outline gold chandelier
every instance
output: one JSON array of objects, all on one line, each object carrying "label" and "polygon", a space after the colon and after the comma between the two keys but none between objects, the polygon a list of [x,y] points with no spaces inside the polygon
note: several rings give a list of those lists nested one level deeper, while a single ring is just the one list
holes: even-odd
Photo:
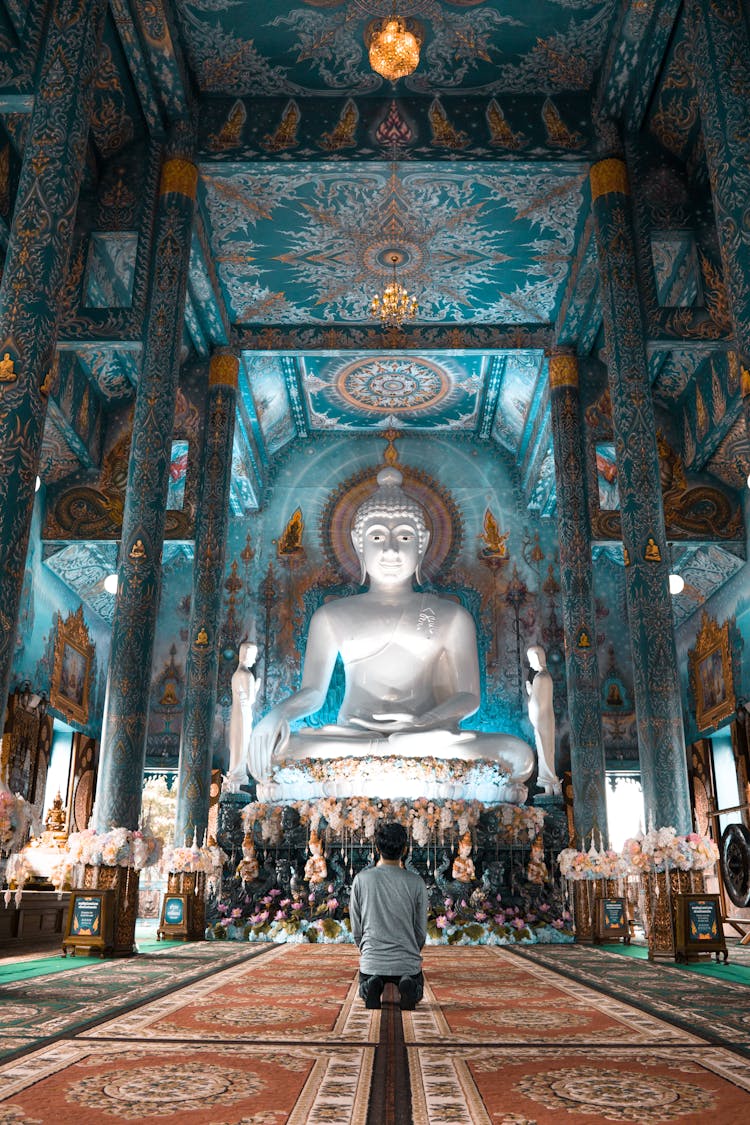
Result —
[{"label": "gold chandelier", "polygon": [[410,296],[405,288],[397,281],[396,272],[396,266],[401,259],[397,253],[393,252],[390,256],[393,273],[393,279],[385,288],[382,294],[377,294],[373,297],[371,305],[371,313],[374,318],[379,319],[384,327],[399,328],[405,323],[414,319],[418,311],[418,304],[415,296]]},{"label": "gold chandelier", "polygon": [[391,17],[385,19],[372,21],[368,27],[367,38],[370,65],[375,72],[393,82],[414,72],[420,61],[420,52],[421,38],[410,29],[403,18],[396,15],[396,6],[394,1]]}]

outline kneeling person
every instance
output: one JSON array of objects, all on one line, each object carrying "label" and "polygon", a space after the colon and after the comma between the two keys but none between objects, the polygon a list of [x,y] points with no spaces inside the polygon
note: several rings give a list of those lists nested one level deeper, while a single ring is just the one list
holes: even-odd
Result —
[{"label": "kneeling person", "polygon": [[417,873],[407,870],[401,865],[408,846],[407,832],[402,825],[392,822],[379,822],[375,832],[375,847],[379,856],[377,865],[360,872],[353,881],[350,902],[350,917],[354,939],[360,951],[360,994],[367,1008],[379,1010],[385,982],[398,984],[401,1010],[413,1010],[423,994],[423,983],[421,950],[425,942],[427,922],[427,894],[424,882]]}]

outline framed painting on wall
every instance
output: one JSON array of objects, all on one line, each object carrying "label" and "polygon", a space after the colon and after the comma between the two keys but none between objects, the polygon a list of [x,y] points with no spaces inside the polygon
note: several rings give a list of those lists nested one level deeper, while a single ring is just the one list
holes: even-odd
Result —
[{"label": "framed painting on wall", "polygon": [[54,648],[54,658],[50,699],[51,705],[65,717],[85,725],[88,719],[90,686],[94,647],[90,641],[87,627],[83,619],[83,607],[75,613],[70,613],[64,623],[58,612]]},{"label": "framed painting on wall", "polygon": [[696,724],[699,731],[717,728],[723,721],[735,713],[736,704],[728,620],[721,626],[704,612],[695,646],[689,653],[690,671],[696,702]]}]

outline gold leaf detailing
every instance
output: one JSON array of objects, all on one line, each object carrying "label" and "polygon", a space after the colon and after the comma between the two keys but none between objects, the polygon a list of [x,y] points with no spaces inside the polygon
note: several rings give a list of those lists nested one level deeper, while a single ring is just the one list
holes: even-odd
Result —
[{"label": "gold leaf detailing", "polygon": [[615,193],[630,195],[630,190],[626,166],[623,160],[616,158],[609,158],[593,164],[590,170],[590,177],[592,200],[593,201],[606,194]]},{"label": "gold leaf detailing", "polygon": [[512,150],[518,150],[527,142],[523,134],[513,132],[509,125],[502,109],[496,99],[492,98],[487,106],[486,117],[490,134],[490,144],[494,147],[500,147]]},{"label": "gold leaf detailing", "polygon": [[564,387],[572,387],[577,388],[579,384],[578,365],[577,357],[572,355],[554,354],[549,359],[549,380],[551,388]]},{"label": "gold leaf detailing", "polygon": [[239,361],[237,356],[229,353],[216,353],[211,358],[209,372],[209,386],[224,385],[236,389],[238,384]]},{"label": "gold leaf detailing", "polygon": [[551,100],[546,98],[542,110],[542,118],[546,129],[548,144],[567,149],[578,149],[583,145],[584,139],[581,133],[567,127],[561,117],[557,108]]},{"label": "gold leaf detailing", "polygon": [[266,134],[263,140],[263,147],[269,152],[277,152],[294,147],[298,144],[298,129],[301,119],[300,109],[294,100],[290,100],[285,108],[280,124],[273,134]]},{"label": "gold leaf detailing", "polygon": [[195,200],[197,190],[198,172],[196,165],[190,161],[182,158],[174,158],[166,161],[162,168],[160,184],[160,195],[171,193],[178,193]]},{"label": "gold leaf detailing", "polygon": [[239,143],[247,115],[244,103],[238,99],[233,105],[225,122],[217,134],[209,134],[208,143],[210,148],[214,151],[220,151],[233,147]]},{"label": "gold leaf detailing", "polygon": [[463,149],[468,143],[469,139],[466,133],[455,128],[449,121],[446,113],[439,100],[435,98],[432,103],[428,113],[432,134],[433,144],[453,150]]},{"label": "gold leaf detailing", "polygon": [[320,146],[327,151],[333,152],[345,148],[353,147],[356,142],[356,131],[359,119],[359,112],[355,103],[352,99],[347,99],[336,126],[330,133],[323,133],[319,142]]}]

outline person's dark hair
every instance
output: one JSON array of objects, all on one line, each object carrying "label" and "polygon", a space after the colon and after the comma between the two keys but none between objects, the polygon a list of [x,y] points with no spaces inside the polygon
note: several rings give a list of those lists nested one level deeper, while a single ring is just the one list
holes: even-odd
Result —
[{"label": "person's dark hair", "polygon": [[406,848],[408,840],[406,829],[400,823],[388,821],[382,821],[376,826],[374,840],[376,849],[382,858],[388,860],[396,860],[401,858]]}]

